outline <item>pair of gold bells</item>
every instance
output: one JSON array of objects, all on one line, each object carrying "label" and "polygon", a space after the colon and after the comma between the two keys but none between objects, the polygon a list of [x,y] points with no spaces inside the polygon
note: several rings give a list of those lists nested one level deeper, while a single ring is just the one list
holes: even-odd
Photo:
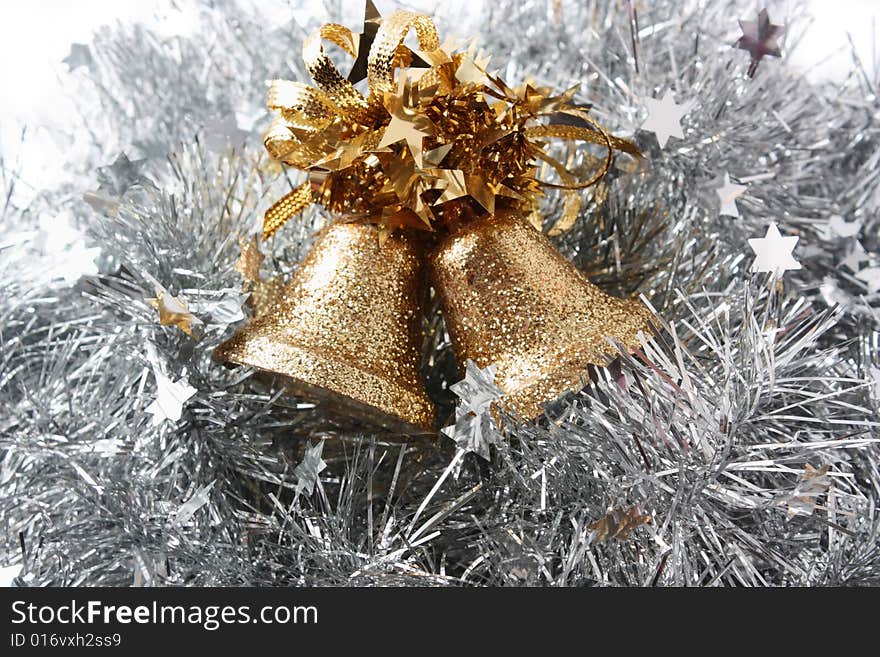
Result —
[{"label": "pair of gold bells", "polygon": [[[270,84],[267,106],[278,114],[263,140],[269,153],[284,164],[309,172],[309,180],[270,208],[263,225],[266,237],[314,202],[321,204],[335,216],[349,217],[326,228],[271,310],[251,322],[216,350],[218,358],[284,376],[295,394],[326,401],[351,416],[403,433],[434,433],[437,415],[420,373],[421,330],[429,285],[435,289],[459,365],[495,366],[495,383],[506,393],[503,401],[525,419],[540,415],[543,403],[584,385],[588,364],[604,365],[613,351],[608,339],[635,349],[639,332],[650,328],[651,315],[639,302],[606,296],[561,255],[542,232],[538,199],[546,187],[562,191],[565,201],[557,232],[573,224],[581,205],[580,193],[607,173],[615,150],[641,157],[635,145],[606,133],[590,116],[589,107],[574,102],[576,86],[558,95],[532,83],[513,88],[487,68],[489,57],[441,43],[430,17],[401,10],[384,19],[368,0],[362,34],[328,22],[303,41],[303,61],[315,85],[278,79]],[[580,182],[564,163],[551,156],[547,143],[558,139],[606,148],[604,163],[586,154],[583,161],[600,163],[591,179]],[[326,40],[356,59],[350,73],[344,78],[324,48]],[[538,177],[539,165],[556,173],[556,183]],[[404,41],[413,29],[419,45],[413,50]]]},{"label": "pair of gold bells", "polygon": [[423,320],[428,283],[436,290],[455,354],[462,369],[469,358],[482,368],[495,364],[495,383],[505,392],[504,403],[524,418],[535,418],[542,413],[542,404],[585,385],[588,365],[606,365],[613,350],[608,338],[632,350],[639,345],[639,333],[651,329],[651,313],[640,302],[606,295],[584,277],[543,234],[516,213],[503,212],[478,218],[429,245],[420,231],[396,231],[381,245],[374,224],[338,222],[326,227],[282,294],[274,309],[251,322],[216,350],[217,358],[284,376],[294,394],[326,403],[365,422],[405,434],[435,433],[437,426],[435,410],[419,370]]}]

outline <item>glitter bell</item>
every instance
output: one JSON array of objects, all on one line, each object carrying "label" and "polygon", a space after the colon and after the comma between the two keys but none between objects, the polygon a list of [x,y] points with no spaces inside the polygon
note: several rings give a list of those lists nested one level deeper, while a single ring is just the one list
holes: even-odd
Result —
[{"label": "glitter bell", "polygon": [[424,253],[421,240],[407,232],[397,231],[380,246],[377,227],[368,224],[336,223],[325,229],[289,283],[273,311],[251,322],[214,351],[216,358],[284,376],[292,393],[327,405],[327,409],[405,434],[434,432],[435,414],[419,369],[424,287]]},{"label": "glitter bell", "polygon": [[542,404],[553,400],[565,392],[579,390],[586,384],[588,365],[607,365],[614,353],[607,337],[632,350],[639,346],[639,332],[651,332],[651,312],[637,300],[620,299],[603,293],[562,256],[548,238],[514,213],[501,213],[474,220],[443,239],[429,256],[431,280],[438,294],[455,354],[461,366],[469,359],[482,368],[495,364],[495,383],[504,390],[507,404],[525,418],[536,418],[542,411]]}]

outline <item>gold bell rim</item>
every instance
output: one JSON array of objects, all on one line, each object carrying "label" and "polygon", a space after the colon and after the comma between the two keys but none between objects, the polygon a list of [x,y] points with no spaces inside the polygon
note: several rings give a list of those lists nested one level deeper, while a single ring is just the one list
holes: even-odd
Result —
[{"label": "gold bell rim", "polygon": [[[269,339],[257,337],[251,339],[245,348],[228,342],[217,347],[212,355],[215,359],[253,368],[282,378],[291,392],[305,399],[332,404],[334,409],[361,418],[366,422],[393,432],[414,436],[436,434],[436,417],[432,401],[417,391],[395,383],[349,363],[328,359],[326,355],[294,345],[285,345],[286,364],[283,369],[279,369],[277,358],[260,358],[260,353],[270,353],[275,346]],[[361,402],[359,392],[365,389],[389,390],[399,397],[395,404],[384,404],[374,399],[371,403]],[[401,405],[408,406],[413,420],[404,420],[396,411]]]}]

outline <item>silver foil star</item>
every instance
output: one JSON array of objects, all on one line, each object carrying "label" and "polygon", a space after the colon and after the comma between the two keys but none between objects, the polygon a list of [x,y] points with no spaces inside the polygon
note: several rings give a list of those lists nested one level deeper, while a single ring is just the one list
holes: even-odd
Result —
[{"label": "silver foil star", "polygon": [[730,180],[729,173],[725,171],[723,179],[722,187],[715,189],[720,201],[720,210],[719,215],[723,216],[740,217],[738,208],[735,202],[737,198],[745,193],[747,186],[743,185],[733,184]]},{"label": "silver foil star", "polygon": [[823,238],[830,240],[838,237],[843,238],[853,237],[859,234],[862,226],[860,221],[856,219],[851,222],[847,222],[841,215],[833,215],[829,217],[823,231]]},{"label": "silver foil star", "polygon": [[211,120],[206,123],[202,132],[202,139],[208,149],[214,152],[224,152],[230,147],[234,149],[242,147],[246,143],[249,136],[249,132],[240,128],[234,114],[230,114]]},{"label": "silver foil star", "polygon": [[756,254],[756,259],[752,266],[752,272],[775,272],[780,274],[788,270],[796,270],[801,268],[800,263],[793,257],[792,252],[799,238],[795,236],[784,237],[780,234],[776,223],[771,223],[764,238],[753,238],[748,240],[749,245]]},{"label": "silver foil star", "polygon": [[94,62],[88,44],[72,43],[70,49],[69,54],[61,61],[67,65],[69,70],[73,71],[80,67],[85,67],[90,71],[94,71],[93,66]]},{"label": "silver foil star", "polygon": [[197,389],[189,385],[185,379],[174,381],[156,371],[157,387],[156,398],[145,411],[153,415],[153,424],[158,425],[167,420],[176,421],[180,420],[184,403],[196,394]]},{"label": "silver foil star", "polygon": [[654,132],[661,148],[665,148],[668,138],[673,136],[683,140],[684,136],[680,121],[683,117],[693,106],[693,101],[687,102],[681,105],[675,103],[672,90],[667,90],[662,99],[644,98],[649,113],[648,117],[641,126],[642,130]]},{"label": "silver foil star", "polygon": [[242,306],[250,295],[248,294],[240,294],[232,289],[220,290],[224,295],[217,301],[207,304],[207,310],[210,316],[211,323],[225,328],[226,326],[243,320],[245,317]]},{"label": "silver foil star", "polygon": [[313,493],[318,480],[318,475],[327,467],[325,462],[321,459],[324,443],[323,439],[315,445],[306,447],[304,458],[302,462],[295,468],[294,474],[297,478],[296,490],[297,494],[304,492],[310,495]]},{"label": "silver foil star", "polygon": [[472,360],[468,359],[466,366],[466,373],[465,378],[450,387],[450,390],[460,398],[460,409],[480,414],[487,411],[492,402],[503,397],[504,391],[493,382],[496,368],[494,364],[482,369],[477,366]]},{"label": "silver foil star", "polygon": [[449,388],[461,399],[456,410],[456,423],[442,429],[442,433],[450,438],[465,452],[474,452],[487,461],[490,456],[489,446],[501,439],[490,412],[492,403],[502,398],[505,392],[494,383],[495,365],[480,369],[470,358],[467,362],[465,378]]},{"label": "silver foil star", "polygon": [[155,187],[154,182],[139,173],[146,160],[131,161],[123,151],[110,166],[98,167],[99,193],[104,193],[120,199],[131,187],[138,185],[144,187]]},{"label": "silver foil star", "polygon": [[752,57],[748,71],[748,77],[753,77],[761,60],[767,55],[781,57],[781,49],[776,39],[784,33],[784,27],[771,23],[766,9],[761,9],[756,21],[738,21],[743,34],[734,45],[736,48],[748,51]]}]

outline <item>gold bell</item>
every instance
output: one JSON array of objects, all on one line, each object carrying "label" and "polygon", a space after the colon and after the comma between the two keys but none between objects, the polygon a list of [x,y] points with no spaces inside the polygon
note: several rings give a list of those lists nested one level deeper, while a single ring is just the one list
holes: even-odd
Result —
[{"label": "gold bell", "polygon": [[328,405],[370,424],[405,433],[427,433],[435,430],[435,410],[425,388],[419,367],[424,290],[424,253],[421,241],[412,235],[398,231],[380,246],[377,227],[371,225],[338,222],[325,229],[285,289],[273,310],[249,323],[215,351],[216,358],[285,376],[293,393]]},{"label": "gold bell", "polygon": [[433,286],[437,291],[454,351],[461,367],[469,358],[481,367],[496,364],[495,383],[504,390],[506,403],[524,417],[532,419],[542,413],[542,403],[554,400],[564,392],[580,390],[587,382],[587,365],[607,365],[614,353],[607,336],[632,350],[639,346],[638,333],[651,331],[651,313],[641,302],[608,296],[591,283],[537,230],[516,214],[499,214],[476,219],[444,238],[429,256]]}]

